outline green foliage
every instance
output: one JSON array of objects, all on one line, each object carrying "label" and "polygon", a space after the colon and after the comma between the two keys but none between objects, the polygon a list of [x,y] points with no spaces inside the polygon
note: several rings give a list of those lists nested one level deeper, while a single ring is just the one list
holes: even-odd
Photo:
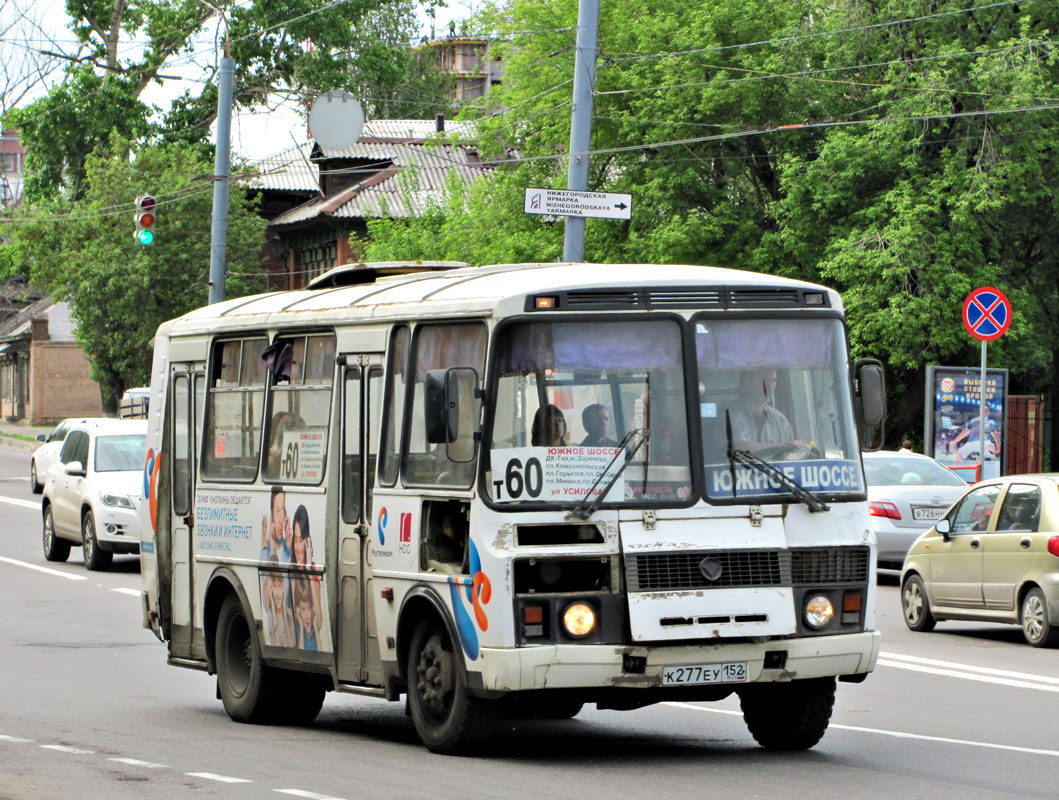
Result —
[{"label": "green foliage", "polygon": [[[1059,25],[1059,7],[1045,0],[993,6],[970,13],[956,0],[853,2],[726,0],[705,5],[666,0],[602,3],[589,189],[633,194],[631,221],[588,220],[585,257],[596,262],[687,262],[746,268],[826,283],[843,292],[854,356],[878,356],[887,364],[894,435],[920,425],[924,364],[978,365],[979,348],[960,322],[963,298],[975,286],[994,285],[1007,292],[1016,309],[1010,333],[990,346],[990,363],[1011,367],[1015,392],[1052,392],[1059,363],[1059,237],[1059,136],[1052,122],[1059,96],[1059,71],[1053,32]],[[504,82],[464,117],[478,117],[484,156],[505,162],[513,150],[527,161],[498,165],[495,179],[457,192],[420,220],[372,222],[371,258],[429,252],[434,257],[480,262],[527,251],[550,259],[560,252],[561,222],[551,226],[521,213],[523,187],[565,187],[567,149],[577,0],[499,0],[477,18],[482,29],[513,31],[496,49],[505,62]]]},{"label": "green foliage", "polygon": [[[126,387],[148,383],[152,348],[150,343],[160,323],[207,303],[212,199],[211,163],[201,160],[194,149],[177,144],[135,148],[115,135],[104,150],[86,159],[84,197],[76,202],[58,201],[29,209],[5,231],[11,255],[28,268],[29,277],[57,300],[68,300],[77,323],[77,340],[89,359],[93,378],[101,383],[106,401],[117,402]],[[227,298],[262,290],[264,283],[260,265],[265,223],[242,192],[233,185],[229,210]],[[134,241],[134,196],[149,192],[158,199],[155,243],[145,248]]]}]

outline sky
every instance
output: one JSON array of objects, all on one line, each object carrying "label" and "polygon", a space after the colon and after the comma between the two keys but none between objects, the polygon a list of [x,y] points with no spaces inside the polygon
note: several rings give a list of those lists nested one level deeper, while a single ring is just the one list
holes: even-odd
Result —
[{"label": "sky", "polygon": [[[290,104],[276,108],[251,111],[242,110],[233,116],[231,126],[231,147],[233,159],[256,161],[286,149],[309,138],[306,123]],[[189,81],[202,80],[205,68],[215,62],[214,45],[212,37],[197,47],[194,62],[163,68],[162,73],[180,75],[183,80],[166,80],[162,85],[152,84],[145,92],[142,99],[147,103],[167,107],[171,100],[187,89]],[[73,36],[65,26],[69,21],[64,10],[64,0],[30,0],[35,13],[39,13],[52,34],[68,52],[75,52]],[[450,20],[460,21],[467,18],[474,10],[476,0],[447,0],[448,6],[437,10],[435,28],[437,35],[445,35]],[[428,16],[420,13],[421,35],[430,35],[430,22]],[[16,50],[0,53],[0,57],[18,57]],[[8,5],[8,11],[21,2]],[[4,9],[5,1],[0,0],[0,9]],[[57,72],[56,79],[62,76]]]}]

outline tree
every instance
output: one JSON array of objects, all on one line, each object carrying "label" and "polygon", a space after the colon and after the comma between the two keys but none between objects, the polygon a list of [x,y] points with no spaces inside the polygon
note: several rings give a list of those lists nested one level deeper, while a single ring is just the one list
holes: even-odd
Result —
[{"label": "tree", "polygon": [[[1051,125],[1059,95],[1059,69],[1052,34],[1059,22],[1059,7],[1043,0],[969,7],[951,0],[824,3],[807,0],[779,3],[721,1],[698,7],[673,0],[602,5],[589,188],[633,194],[632,219],[626,223],[588,220],[586,256],[595,261],[684,262],[748,268],[827,283],[843,292],[854,355],[881,357],[888,366],[893,438],[898,440],[921,420],[924,364],[978,365],[977,345],[964,333],[959,315],[965,294],[977,285],[999,285],[1016,305],[1012,330],[990,349],[992,363],[1008,364],[1019,391],[1048,391],[1058,403],[1059,343],[1054,336],[1059,296],[1059,250],[1053,232],[1059,225],[1059,136]],[[496,179],[446,200],[437,213],[409,223],[373,222],[369,258],[429,247],[433,257],[466,260],[500,252],[555,253],[561,227],[522,214],[520,186],[564,187],[569,110],[576,0],[508,0],[482,12],[481,26],[513,33],[499,49],[505,60],[504,83],[477,109],[484,155],[504,162],[516,151],[522,162],[498,164]]]},{"label": "tree", "polygon": [[[47,289],[54,300],[67,299],[78,325],[76,336],[89,361],[92,377],[100,383],[105,411],[114,414],[125,388],[148,383],[152,349],[150,343],[160,323],[207,303],[212,193],[212,164],[200,159],[194,149],[183,145],[134,146],[114,135],[107,148],[86,158],[84,195],[80,201],[54,200],[47,208],[38,204],[9,225],[9,250],[21,262],[31,264],[32,282]],[[234,297],[264,289],[264,277],[260,264],[266,223],[241,191],[233,184],[229,210],[227,295]],[[147,248],[134,241],[133,197],[150,191],[157,199],[156,240]]]},{"label": "tree", "polygon": [[[181,64],[192,60],[195,42],[224,40],[227,23],[236,68],[235,106],[247,109],[266,104],[271,96],[292,97],[304,105],[317,94],[336,88],[347,88],[365,100],[369,114],[397,109],[431,117],[445,101],[418,96],[419,87],[431,85],[432,73],[415,68],[408,47],[415,29],[414,0],[257,0],[249,5],[236,5],[227,10],[227,22],[218,19],[216,4],[202,0],[67,0],[66,9],[81,45],[76,54],[69,54],[64,78],[46,96],[12,114],[10,123],[21,128],[30,176],[26,184],[27,197],[34,201],[64,189],[76,200],[82,190],[83,162],[95,148],[106,144],[112,131],[133,142],[164,141],[203,145],[216,115],[215,54],[201,81],[175,99],[168,109],[155,109],[142,102],[143,93],[151,84],[173,79]],[[128,47],[133,40],[145,40],[143,47]]]}]

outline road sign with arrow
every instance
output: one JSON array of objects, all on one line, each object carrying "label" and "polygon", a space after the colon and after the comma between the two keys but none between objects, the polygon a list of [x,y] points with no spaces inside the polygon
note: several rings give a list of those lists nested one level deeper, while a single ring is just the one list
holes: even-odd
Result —
[{"label": "road sign with arrow", "polygon": [[526,188],[525,193],[525,213],[569,217],[585,217],[619,219],[631,219],[631,194],[532,188]]}]

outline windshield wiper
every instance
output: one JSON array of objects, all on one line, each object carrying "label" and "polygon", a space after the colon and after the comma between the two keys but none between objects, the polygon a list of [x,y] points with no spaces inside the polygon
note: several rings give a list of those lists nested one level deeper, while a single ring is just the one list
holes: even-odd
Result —
[{"label": "windshield wiper", "polygon": [[[649,433],[648,429],[634,429],[628,432],[618,445],[617,451],[582,498],[568,514],[567,518],[586,520],[597,510],[615,483],[638,451],[648,439]],[[641,436],[636,443],[627,453],[623,462],[615,472],[605,487],[594,500],[590,500],[595,490],[619,457],[626,449],[632,438],[637,435]]]},{"label": "windshield wiper", "polygon": [[731,428],[730,413],[726,410],[727,453],[732,481],[732,495],[736,498],[736,474],[735,463],[738,462],[761,472],[787,489],[799,500],[807,505],[811,512],[821,512],[830,510],[829,505],[782,472],[771,464],[759,458],[747,450],[738,450],[734,448]]}]

